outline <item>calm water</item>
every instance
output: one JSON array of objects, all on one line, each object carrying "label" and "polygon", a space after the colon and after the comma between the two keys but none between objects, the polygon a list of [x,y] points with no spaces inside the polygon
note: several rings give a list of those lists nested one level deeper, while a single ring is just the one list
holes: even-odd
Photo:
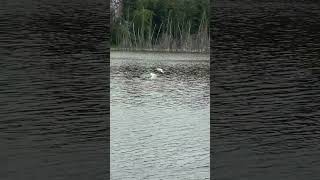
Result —
[{"label": "calm water", "polygon": [[211,101],[213,136],[213,178],[219,180],[263,180],[278,179],[285,180],[300,179],[317,180],[320,176],[320,111],[319,107],[320,89],[320,63],[319,59],[320,45],[320,7],[318,3],[306,2],[292,2],[276,1],[272,2],[250,1],[226,1],[215,3],[215,9],[212,21],[215,33],[214,35],[212,57],[213,85]]},{"label": "calm water", "polygon": [[[210,119],[209,110],[209,55],[179,54],[157,53],[135,53],[111,52],[111,180],[148,179],[179,179],[198,180],[209,179],[209,161],[210,151],[209,142],[210,138],[209,129],[209,123]],[[155,79],[149,79],[148,74],[158,67],[164,69],[164,74],[159,76]]]},{"label": "calm water", "polygon": [[0,5],[0,108],[0,179],[7,180],[65,180],[78,179],[82,180],[95,179],[106,179],[107,167],[106,159],[107,155],[106,131],[108,96],[107,86],[108,82],[106,58],[106,43],[107,15],[105,11],[109,5],[104,1],[100,0],[92,1],[64,1],[60,0],[54,1],[41,1],[21,0],[13,1],[1,0]]}]

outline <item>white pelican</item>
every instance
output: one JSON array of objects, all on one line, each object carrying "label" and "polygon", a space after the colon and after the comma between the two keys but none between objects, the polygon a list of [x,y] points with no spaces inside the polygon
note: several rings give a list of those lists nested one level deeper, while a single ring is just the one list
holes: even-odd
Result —
[{"label": "white pelican", "polygon": [[164,73],[163,69],[159,68],[156,68],[157,71],[163,73]]},{"label": "white pelican", "polygon": [[160,76],[159,71],[161,74],[165,74],[164,73],[163,69],[159,68],[156,68],[155,71],[150,73],[150,79],[156,79],[158,76],[159,74]]}]

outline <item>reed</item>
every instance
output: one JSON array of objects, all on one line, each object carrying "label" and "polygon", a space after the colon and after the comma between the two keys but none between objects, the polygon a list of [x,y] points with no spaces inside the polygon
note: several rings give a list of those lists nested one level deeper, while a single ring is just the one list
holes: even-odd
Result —
[{"label": "reed", "polygon": [[176,12],[169,12],[167,17],[156,23],[154,21],[155,14],[153,11],[146,8],[141,4],[133,11],[132,16],[128,12],[125,17],[120,17],[114,22],[111,30],[112,34],[112,49],[116,50],[145,51],[153,51],[198,52],[208,53],[209,51],[210,39],[208,25],[208,14],[205,10],[198,19],[200,20],[195,29],[194,21],[191,17],[172,15]]}]

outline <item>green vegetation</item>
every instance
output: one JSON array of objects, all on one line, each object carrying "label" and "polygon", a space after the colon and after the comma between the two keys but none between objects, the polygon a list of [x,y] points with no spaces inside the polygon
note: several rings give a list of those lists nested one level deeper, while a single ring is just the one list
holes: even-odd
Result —
[{"label": "green vegetation", "polygon": [[111,34],[111,44],[113,49],[132,50],[143,50],[166,51],[176,51],[199,52],[209,52],[210,37],[209,36],[209,20],[208,16],[209,12],[209,0],[124,0],[119,2],[122,4],[117,16],[112,19]]}]

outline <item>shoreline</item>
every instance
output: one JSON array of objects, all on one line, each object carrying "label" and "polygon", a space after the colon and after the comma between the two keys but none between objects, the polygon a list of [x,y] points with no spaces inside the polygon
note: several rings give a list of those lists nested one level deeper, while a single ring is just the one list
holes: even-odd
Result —
[{"label": "shoreline", "polygon": [[110,57],[111,61],[114,60],[124,58],[128,58],[134,60],[139,60],[150,59],[160,61],[171,61],[171,60],[175,61],[179,60],[186,61],[210,61],[210,55],[209,53],[189,52],[182,52],[162,51],[140,51],[136,50],[132,51],[126,50],[118,50],[120,49],[115,50],[111,49],[110,53]]},{"label": "shoreline", "polygon": [[189,50],[185,50],[177,49],[179,50],[162,49],[140,49],[124,48],[112,48],[111,46],[110,51],[117,51],[134,52],[148,52],[148,53],[152,52],[159,53],[184,53],[201,54],[210,54],[210,51],[206,51],[192,50],[194,51]]}]

